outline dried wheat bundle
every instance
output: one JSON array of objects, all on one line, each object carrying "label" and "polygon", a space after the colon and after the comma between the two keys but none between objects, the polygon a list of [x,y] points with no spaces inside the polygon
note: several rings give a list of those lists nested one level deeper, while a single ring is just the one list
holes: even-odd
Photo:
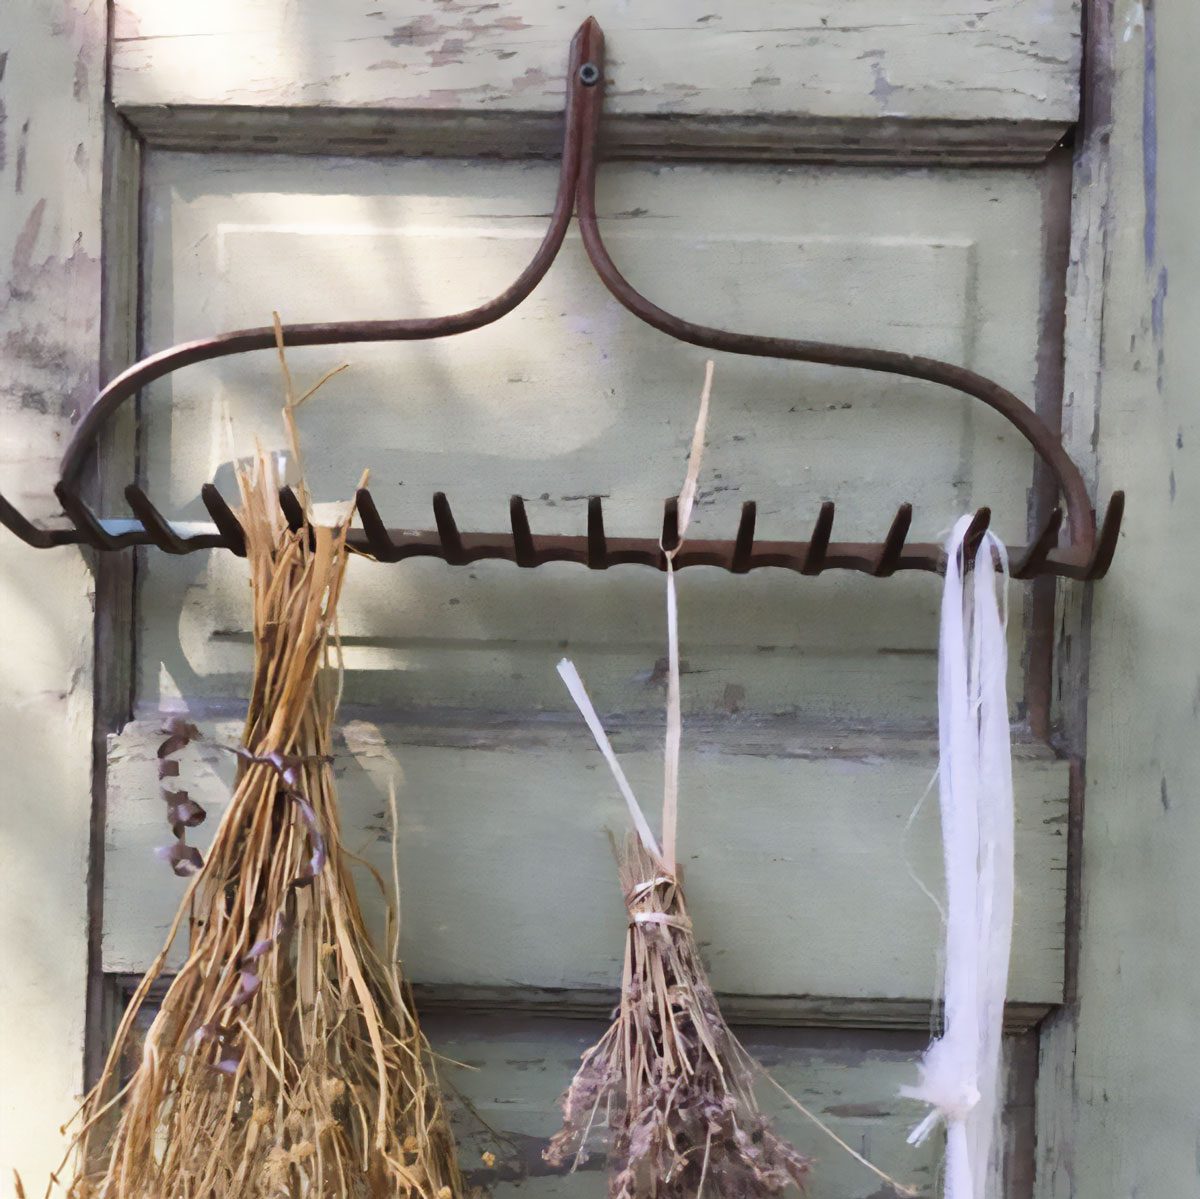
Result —
[{"label": "dried wheat bundle", "polygon": [[[331,751],[337,672],[329,669],[338,600],[347,567],[346,525],[289,530],[281,518],[271,461],[261,454],[255,473],[239,475],[254,611],[255,671],[235,790],[204,864],[195,873],[167,941],[188,922],[188,957],[168,988],[131,1077],[121,1085],[121,1063],[133,1047],[135,1017],[164,969],[167,947],[156,958],[121,1022],[100,1082],[82,1108],[70,1199],[231,1199],[283,1197],[458,1199],[463,1187],[433,1063],[394,957],[387,962],[370,942],[342,845]],[[179,744],[179,725],[164,744],[164,756]]]},{"label": "dried wheat bundle", "polygon": [[[731,1199],[776,1195],[790,1183],[803,1184],[810,1161],[778,1136],[759,1108],[753,1092],[755,1065],[723,1019],[703,966],[686,908],[675,859],[680,719],[677,614],[672,547],[667,553],[668,699],[662,850],[658,845],[620,767],[574,666],[565,659],[558,668],[610,765],[628,805],[635,829],[620,855],[620,879],[629,916],[620,1003],[606,1035],[588,1051],[563,1101],[564,1125],[545,1152],[547,1161],[558,1166],[583,1160],[592,1125],[601,1116],[609,1131],[609,1192],[613,1199],[693,1199],[706,1190]],[[693,507],[712,379],[712,362],[708,364],[687,478],[679,501],[679,531],[682,539]]]}]

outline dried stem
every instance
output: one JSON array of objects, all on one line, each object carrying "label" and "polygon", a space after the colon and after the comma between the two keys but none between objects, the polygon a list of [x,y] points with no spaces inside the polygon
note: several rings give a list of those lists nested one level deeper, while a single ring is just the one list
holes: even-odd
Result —
[{"label": "dried stem", "polygon": [[120,1026],[100,1081],[81,1109],[70,1199],[230,1199],[304,1196],[457,1199],[464,1190],[433,1062],[396,962],[384,960],[371,944],[342,845],[331,752],[337,685],[329,666],[335,613],[347,566],[346,527],[288,529],[277,504],[277,481],[269,458],[261,453],[254,474],[239,474],[254,608],[255,662],[238,779],[207,858],[185,895],[171,935],[187,921],[191,937],[186,960],[167,990],[118,1105],[122,1068],[135,1049],[134,1022],[166,962],[166,946],[141,983]]},{"label": "dried stem", "polygon": [[609,1194],[615,1199],[695,1199],[703,1185],[705,1193],[737,1199],[778,1194],[790,1183],[804,1184],[810,1161],[777,1135],[757,1105],[753,1090],[755,1065],[723,1019],[699,955],[679,883],[631,835],[620,858],[620,878],[629,915],[620,1005],[605,1036],[588,1051],[563,1101],[564,1125],[544,1155],[552,1165],[576,1165],[586,1159],[588,1134],[599,1111],[605,1113],[609,1134]]}]

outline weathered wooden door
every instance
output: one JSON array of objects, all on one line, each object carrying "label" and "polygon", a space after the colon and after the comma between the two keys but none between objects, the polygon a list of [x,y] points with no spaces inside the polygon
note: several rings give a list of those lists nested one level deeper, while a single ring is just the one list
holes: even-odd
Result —
[{"label": "weathered wooden door", "polygon": [[[672,311],[726,328],[875,345],[948,359],[992,375],[1057,423],[1062,401],[1072,131],[1079,114],[1081,11],[1075,0],[998,0],[973,12],[942,0],[783,3],[769,0],[720,5],[379,0],[374,5],[272,0],[194,6],[119,0],[112,13],[104,299],[109,363],[224,329],[269,322],[430,315],[467,308],[504,289],[532,254],[551,206],[568,39],[590,10],[608,35],[608,117],[599,211],[612,251],[637,286]],[[478,1069],[451,1077],[466,1096],[459,1126],[472,1178],[500,1193],[599,1194],[599,1172],[557,1177],[539,1159],[576,1057],[604,1020],[618,976],[624,918],[604,829],[622,828],[621,805],[553,670],[565,649],[583,670],[639,794],[655,795],[662,730],[662,578],[641,569],[454,567],[416,560],[395,567],[356,562],[342,612],[347,672],[339,769],[351,843],[373,860],[389,853],[383,809],[390,779],[398,784],[406,962],[438,1046]],[[685,709],[682,845],[695,916],[726,1008],[782,1082],[885,1170],[923,1186],[933,1182],[940,1148],[904,1144],[919,1109],[896,1097],[928,1035],[937,974],[938,912],[920,887],[940,885],[936,805],[919,806],[933,776],[937,583],[933,577],[730,575],[697,569],[681,577]],[[345,498],[365,467],[392,524],[427,527],[431,493],[447,491],[463,528],[503,529],[510,493],[525,495],[535,532],[581,532],[588,495],[604,494],[611,534],[650,535],[681,476],[705,355],[640,325],[604,293],[574,238],[531,300],[491,328],[442,342],[292,352],[299,377],[350,363],[302,412],[308,481],[322,500]],[[839,536],[878,539],[901,500],[915,503],[914,537],[933,539],[969,506],[991,504],[999,532],[1016,543],[1049,501],[1026,447],[997,416],[917,381],[720,356],[696,535],[731,536],[740,500],[757,499],[762,537],[803,537],[823,499],[837,500]],[[157,950],[181,886],[150,854],[164,836],[152,760],[161,713],[180,707],[233,743],[250,661],[244,567],[230,556],[147,554],[103,565],[97,616],[107,649],[96,712],[107,743],[94,897],[93,1049],[103,1042],[105,1017]],[[1033,1195],[1039,1029],[1072,987],[1072,752],[1078,717],[1059,700],[1078,613],[1049,587],[1013,587],[1012,713],[1017,729],[1018,913],[1011,985],[1007,1196]],[[277,365],[263,353],[191,368],[151,387],[103,465],[106,496],[136,476],[170,514],[201,520],[200,484],[230,485],[230,462],[260,439],[281,444]],[[780,1110],[790,1135],[820,1158],[811,1195],[871,1195],[880,1184],[803,1122]],[[230,761],[201,751],[187,761],[193,789],[219,814]]]}]

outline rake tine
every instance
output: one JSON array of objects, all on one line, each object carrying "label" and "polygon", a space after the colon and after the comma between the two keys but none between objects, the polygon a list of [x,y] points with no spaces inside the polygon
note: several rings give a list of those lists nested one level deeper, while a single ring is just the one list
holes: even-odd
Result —
[{"label": "rake tine", "polygon": [[122,541],[105,530],[96,516],[82,499],[72,493],[61,482],[54,487],[55,494],[67,515],[81,535],[81,540],[93,548],[105,551],[116,550],[122,548]]},{"label": "rake tine", "polygon": [[1125,491],[1115,491],[1112,495],[1096,542],[1096,546],[1085,576],[1088,581],[1101,578],[1107,573],[1112,561],[1119,536],[1125,505]]},{"label": "rake tine", "polygon": [[433,497],[433,508],[437,530],[445,561],[453,565],[460,565],[466,562],[465,550],[447,498],[444,492],[436,492]]},{"label": "rake tine", "polygon": [[587,515],[587,565],[591,570],[607,570],[607,546],[602,507],[602,498],[597,495],[589,497]]},{"label": "rake tine", "polygon": [[31,547],[40,549],[51,548],[58,545],[77,543],[80,535],[74,530],[59,529],[51,530],[39,528],[22,515],[22,514],[0,494],[0,523],[21,540]]},{"label": "rake tine", "polygon": [[364,488],[356,491],[356,507],[371,554],[379,562],[389,562],[397,560],[395,556],[396,547],[381,518],[377,507],[369,490]]},{"label": "rake tine", "polygon": [[757,506],[754,501],[746,501],[742,506],[730,568],[733,573],[741,574],[749,571],[755,536]]},{"label": "rake tine", "polygon": [[899,506],[885,539],[873,573],[874,577],[890,577],[896,571],[911,525],[913,508],[911,504],[906,502]]},{"label": "rake tine", "polygon": [[289,527],[293,532],[301,530],[305,524],[305,514],[303,506],[291,487],[286,485],[279,490],[279,503]]},{"label": "rake tine", "polygon": [[225,544],[236,556],[245,557],[246,553],[244,530],[217,487],[211,483],[204,483],[201,489],[201,499],[210,516],[224,540]]},{"label": "rake tine", "polygon": [[510,499],[510,520],[516,565],[520,567],[533,567],[537,565],[535,547],[523,498],[519,495],[512,495]]},{"label": "rake tine", "polygon": [[964,570],[974,563],[981,542],[990,525],[991,511],[989,507],[981,507],[975,513],[964,535],[962,547]]},{"label": "rake tine", "polygon": [[1038,575],[1051,550],[1056,547],[1063,518],[1063,511],[1059,506],[1051,511],[1041,531],[1028,548],[1023,558],[1012,571],[1012,578],[1023,579],[1031,578]]},{"label": "rake tine", "polygon": [[668,552],[674,550],[679,546],[680,540],[678,522],[678,496],[673,496],[664,501],[664,514],[660,544],[663,551]]},{"label": "rake tine", "polygon": [[831,501],[826,501],[822,504],[810,538],[809,548],[800,572],[805,575],[819,575],[823,569],[833,524],[835,509],[835,504]]},{"label": "rake tine", "polygon": [[142,523],[155,545],[169,554],[178,555],[189,553],[189,548],[184,540],[178,535],[140,487],[131,483],[123,490],[126,500],[135,515]]}]

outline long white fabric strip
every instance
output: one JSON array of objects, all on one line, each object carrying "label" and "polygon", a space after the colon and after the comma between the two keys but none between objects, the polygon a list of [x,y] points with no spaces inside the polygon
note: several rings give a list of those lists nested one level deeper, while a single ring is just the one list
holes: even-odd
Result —
[{"label": "long white fabric strip", "polygon": [[945,1199],[985,1199],[993,1147],[998,1145],[1003,1015],[1012,935],[1014,879],[1014,828],[1010,735],[1006,689],[1007,554],[1000,540],[988,532],[978,546],[969,587],[962,559],[963,541],[972,517],[959,519],[948,541],[939,648],[939,792],[946,886],[944,993],[944,1030],[923,1055],[918,1086],[902,1088],[902,1094],[928,1102],[932,1109],[908,1139],[920,1144],[941,1121],[947,1125]]}]

